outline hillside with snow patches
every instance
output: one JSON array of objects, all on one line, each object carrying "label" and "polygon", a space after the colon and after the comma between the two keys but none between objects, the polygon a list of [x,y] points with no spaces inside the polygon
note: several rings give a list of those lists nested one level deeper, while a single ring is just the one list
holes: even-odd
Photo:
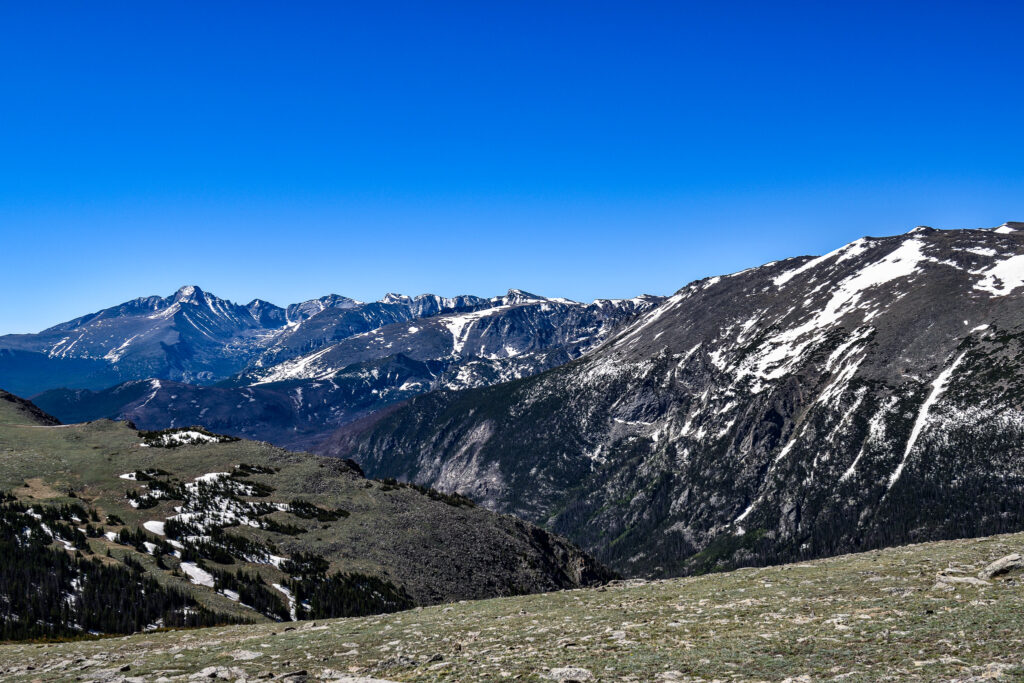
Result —
[{"label": "hillside with snow patches", "polygon": [[369,473],[406,479],[465,494],[497,510],[512,512],[562,533],[626,574],[666,575],[824,555],[911,541],[987,534],[1024,528],[1024,224],[1009,223],[991,230],[941,230],[923,227],[892,237],[860,239],[823,256],[788,259],[738,273],[693,282],[577,360],[535,376],[491,387],[419,396],[393,412],[364,420],[335,434],[323,450],[358,460]]},{"label": "hillside with snow patches", "polygon": [[0,640],[131,632],[165,627],[320,618],[388,612],[419,605],[577,587],[607,580],[612,574],[566,541],[520,520],[481,509],[467,499],[394,482],[369,480],[350,462],[285,451],[272,446],[211,433],[201,428],[141,432],[125,422],[102,421],[63,426],[28,402],[0,392]]},{"label": "hillside with snow patches", "polygon": [[625,300],[600,300],[587,304],[511,290],[506,295],[489,299],[466,297],[445,299],[428,294],[415,298],[392,295],[370,305],[336,297],[283,310],[284,326],[274,331],[246,329],[241,335],[262,344],[249,355],[248,367],[211,385],[157,377],[135,379],[103,390],[63,389],[46,391],[33,398],[40,406],[65,421],[83,421],[105,417],[131,420],[142,428],[155,429],[199,424],[224,433],[270,441],[283,446],[313,449],[321,437],[345,424],[418,394],[437,389],[462,389],[516,379],[560,365],[592,349],[633,318],[658,306],[662,297],[643,296]]}]

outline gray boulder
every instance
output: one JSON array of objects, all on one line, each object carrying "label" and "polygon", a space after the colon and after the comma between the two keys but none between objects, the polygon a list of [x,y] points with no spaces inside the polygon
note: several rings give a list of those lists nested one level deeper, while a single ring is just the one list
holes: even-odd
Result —
[{"label": "gray boulder", "polygon": [[1024,557],[1019,553],[1014,553],[996,560],[987,566],[980,572],[978,576],[983,579],[990,579],[1014,571],[1024,569]]}]

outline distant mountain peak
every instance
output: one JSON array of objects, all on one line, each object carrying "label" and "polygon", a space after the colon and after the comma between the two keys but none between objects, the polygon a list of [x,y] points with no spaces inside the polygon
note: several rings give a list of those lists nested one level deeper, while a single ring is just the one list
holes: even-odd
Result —
[{"label": "distant mountain peak", "polygon": [[194,302],[203,298],[205,293],[202,289],[194,285],[185,285],[178,289],[173,296],[174,302]]},{"label": "distant mountain peak", "polygon": [[311,299],[300,303],[289,305],[286,310],[286,318],[291,323],[300,322],[329,309],[350,309],[359,306],[362,302],[343,296],[335,294],[330,294],[315,299]]},{"label": "distant mountain peak", "polygon": [[362,302],[346,296],[333,293],[319,298],[315,301],[321,301],[335,306],[356,305],[361,304]]},{"label": "distant mountain peak", "polygon": [[325,310],[330,308],[349,309],[360,305],[364,302],[349,297],[332,293],[321,297],[303,302],[297,306],[306,310]]},{"label": "distant mountain peak", "polygon": [[512,288],[508,290],[505,296],[501,298],[504,305],[524,303],[534,301],[543,301],[548,298],[534,294],[521,289]]}]

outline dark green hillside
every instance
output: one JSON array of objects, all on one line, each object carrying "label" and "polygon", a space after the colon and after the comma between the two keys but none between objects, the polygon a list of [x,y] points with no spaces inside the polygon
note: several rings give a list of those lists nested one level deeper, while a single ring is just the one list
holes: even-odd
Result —
[{"label": "dark green hillside", "polygon": [[[40,628],[12,627],[7,637],[61,636],[92,631],[121,632],[150,627],[369,614],[446,601],[520,594],[581,586],[604,580],[612,576],[591,558],[555,536],[516,519],[486,511],[457,496],[444,496],[428,489],[365,479],[355,466],[344,461],[285,451],[267,444],[220,437],[198,427],[144,434],[124,423],[106,421],[62,426],[27,402],[6,394],[0,402],[0,490],[11,492],[2,509],[5,551],[0,557],[17,558],[0,567],[0,595],[18,624],[25,615],[47,612]],[[82,621],[83,606],[114,589],[130,605],[141,590],[161,596],[150,610],[96,623]],[[26,604],[19,596],[35,596]]]},{"label": "dark green hillside", "polygon": [[[0,605],[0,641],[34,638],[64,638],[100,633],[130,633],[154,628],[207,626],[240,622],[240,618],[217,613],[204,607],[185,591],[158,583],[126,555],[123,562],[93,552],[85,534],[75,528],[75,519],[87,519],[87,513],[79,506],[47,506],[29,507],[6,494],[0,504]],[[53,550],[51,531],[71,540],[68,550]]]},{"label": "dark green hillside", "polygon": [[60,424],[58,419],[41,410],[31,402],[5,391],[0,390],[0,424],[20,424],[50,426]]}]

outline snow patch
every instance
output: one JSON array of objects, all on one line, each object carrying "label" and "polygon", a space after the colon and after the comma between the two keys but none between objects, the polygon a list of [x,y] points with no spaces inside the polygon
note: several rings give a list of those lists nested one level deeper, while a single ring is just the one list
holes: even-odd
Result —
[{"label": "snow patch", "polygon": [[145,401],[141,403],[138,407],[139,410],[144,407],[155,398],[157,394],[161,388],[161,384],[160,380],[154,379],[150,381],[152,391]]},{"label": "snow patch", "polygon": [[861,448],[854,460],[838,481],[843,482],[851,478],[857,472],[857,467],[865,452],[869,444],[877,443],[881,443],[884,438],[885,432],[885,417],[892,408],[897,402],[896,397],[890,397],[879,409],[871,419],[869,423],[868,436],[865,438]]},{"label": "snow patch", "polygon": [[213,575],[200,567],[196,564],[191,562],[182,562],[180,566],[182,570],[188,577],[191,583],[208,587],[213,588],[215,584]]},{"label": "snow patch", "polygon": [[[146,447],[154,446],[159,447],[167,447],[173,445],[192,445],[208,443],[218,443],[226,440],[217,436],[205,434],[201,432],[186,429],[160,435],[141,444],[141,446]],[[119,475],[123,478],[128,478],[124,475]]]},{"label": "snow patch", "polygon": [[974,289],[986,292],[994,296],[1005,296],[1024,284],[1024,255],[1016,255],[998,262],[988,269],[976,273],[983,277],[974,285]]},{"label": "snow patch", "polygon": [[499,306],[494,308],[458,315],[445,317],[440,322],[453,336],[453,354],[461,355],[469,336],[469,331],[478,320],[509,310],[510,306]]},{"label": "snow patch", "polygon": [[151,520],[143,523],[143,527],[148,531],[157,535],[161,536],[165,535],[164,527],[165,523],[161,521]]},{"label": "snow patch", "polygon": [[[917,272],[919,264],[926,259],[923,250],[923,243],[917,239],[910,239],[882,258],[867,265],[837,285],[829,301],[803,324],[789,329],[763,341],[756,352],[750,355],[737,370],[737,378],[750,375],[759,380],[774,380],[789,374],[801,359],[805,350],[820,339],[822,331],[838,323],[844,316],[860,307],[863,296],[867,291],[896,279],[910,276]],[[878,314],[878,310],[867,310],[862,318],[866,322]],[[721,369],[725,369],[724,359],[720,356],[712,361]],[[756,383],[751,389],[756,393],[764,388]]]},{"label": "snow patch", "polygon": [[866,239],[862,238],[822,256],[810,260],[795,269],[783,273],[773,278],[773,284],[777,287],[783,286],[796,276],[813,269],[831,259],[837,258],[836,263],[852,258],[864,252],[869,247]]},{"label": "snow patch", "polygon": [[332,350],[334,346],[329,346],[323,349],[302,357],[280,363],[267,371],[264,375],[252,383],[253,386],[292,379],[326,379],[335,370],[323,368],[323,364],[319,362],[321,358]]}]

